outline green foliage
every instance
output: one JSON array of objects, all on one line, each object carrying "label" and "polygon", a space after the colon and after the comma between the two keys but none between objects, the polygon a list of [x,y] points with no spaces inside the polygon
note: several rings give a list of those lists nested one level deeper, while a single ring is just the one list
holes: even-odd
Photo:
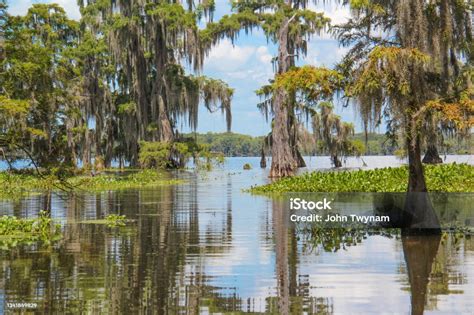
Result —
[{"label": "green foliage", "polygon": [[197,168],[211,169],[213,165],[218,165],[224,163],[224,155],[220,152],[215,152],[211,151],[209,145],[205,144],[197,144],[191,139],[186,139],[185,141],[179,142],[141,142],[140,145],[139,161],[142,168],[172,169],[173,168],[184,168],[190,159],[192,157]]},{"label": "green foliage", "polygon": [[110,214],[105,217],[106,223],[108,227],[122,227],[126,225],[126,220],[127,220],[125,215],[122,215]]},{"label": "green foliage", "polygon": [[389,97],[396,98],[403,97],[412,94],[411,87],[411,72],[414,66],[427,67],[430,57],[416,49],[378,46],[368,55],[368,59],[354,83],[347,90],[348,96],[373,95],[378,95],[382,89]]},{"label": "green foliage", "polygon": [[360,156],[361,154],[360,148],[356,148],[350,138],[350,136],[354,134],[354,124],[343,122],[340,116],[336,115],[333,111],[333,105],[328,102],[322,102],[319,104],[320,112],[314,112],[312,116],[312,121],[313,131],[321,148],[326,152],[328,152],[335,167],[339,167],[342,166],[338,158],[353,155]]},{"label": "green foliage", "polygon": [[182,181],[170,178],[168,174],[154,170],[132,171],[128,174],[109,175],[105,174],[94,176],[71,176],[65,175],[61,181],[57,175],[53,174],[48,176],[40,177],[37,175],[32,175],[27,173],[19,174],[14,174],[6,172],[0,172],[0,184],[3,188],[0,191],[0,199],[16,199],[32,193],[39,193],[47,191],[56,190],[64,186],[64,182],[69,187],[76,191],[84,190],[89,191],[118,190],[122,189],[147,188],[168,185],[180,184]]},{"label": "green foliage", "polygon": [[[407,189],[408,167],[389,168],[370,170],[319,172],[307,173],[297,177],[283,179],[267,185],[252,188],[250,191],[256,193],[274,193],[297,192],[405,192]],[[458,164],[457,163],[442,165],[426,165],[424,170],[427,184],[429,191],[450,192],[474,192],[474,166],[466,164]]]},{"label": "green foliage", "polygon": [[350,146],[349,144],[350,149],[350,153],[351,155],[359,157],[365,154],[366,150],[366,148],[365,144],[361,141],[356,139],[357,140],[350,140]]},{"label": "green foliage", "polygon": [[252,168],[251,164],[247,163],[246,162],[243,166],[243,170],[251,170]]},{"label": "green foliage", "polygon": [[279,88],[283,88],[290,93],[295,92],[301,92],[307,101],[314,102],[323,99],[331,98],[337,90],[341,89],[341,85],[343,78],[341,74],[335,70],[333,70],[321,67],[305,66],[301,67],[296,67],[283,74],[277,76],[275,81],[273,84],[273,90]]},{"label": "green foliage", "polygon": [[91,191],[111,190],[115,190],[137,188],[147,188],[165,185],[170,185],[182,183],[182,181],[170,178],[168,174],[154,170],[143,170],[141,171],[132,171],[127,175],[100,175],[91,177],[89,176],[79,176],[71,177],[68,181],[71,185],[80,189]]},{"label": "green foliage", "polygon": [[173,150],[181,149],[181,151],[187,151],[175,143],[155,142],[141,142],[140,144],[139,163],[142,168],[158,168],[162,169],[171,168],[174,166],[174,161],[171,160],[171,155]]},{"label": "green foliage", "polygon": [[50,216],[46,211],[40,211],[38,218],[32,219],[22,219],[12,216],[4,216],[0,217],[0,249],[9,249],[16,246],[24,244],[31,244],[36,242],[40,242],[44,245],[49,245],[53,242],[61,238],[61,232],[60,225],[53,222]]},{"label": "green foliage", "polygon": [[[0,84],[2,88],[0,92],[0,125],[1,135],[13,144],[30,148],[37,160],[43,163],[60,161],[65,154],[64,133],[66,125],[64,114],[71,107],[75,97],[72,92],[78,84],[77,62],[73,61],[74,49],[77,45],[79,27],[78,23],[67,18],[65,11],[56,4],[34,4],[28,11],[26,15],[14,17],[7,14],[3,29],[5,58],[0,61]],[[9,156],[12,160],[18,157],[17,151]],[[12,150],[5,150],[8,155]]]}]

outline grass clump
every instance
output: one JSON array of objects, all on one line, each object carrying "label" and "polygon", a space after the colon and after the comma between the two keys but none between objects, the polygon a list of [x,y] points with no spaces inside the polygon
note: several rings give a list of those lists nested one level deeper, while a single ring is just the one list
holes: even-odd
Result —
[{"label": "grass clump", "polygon": [[54,223],[49,215],[45,211],[41,211],[38,217],[33,219],[24,219],[13,216],[4,216],[0,217],[0,249],[9,249],[22,244],[31,244],[35,242],[40,242],[46,245],[48,245],[61,238],[61,232],[60,225]]},{"label": "grass clump", "polygon": [[[387,168],[371,170],[315,172],[303,174],[303,175],[282,179],[267,185],[252,187],[249,192],[258,193],[312,192],[404,192],[407,190],[408,174],[408,166],[394,168]],[[466,164],[454,164],[436,165],[426,165],[424,169],[427,185],[429,191],[448,192],[474,192],[474,166]]]}]

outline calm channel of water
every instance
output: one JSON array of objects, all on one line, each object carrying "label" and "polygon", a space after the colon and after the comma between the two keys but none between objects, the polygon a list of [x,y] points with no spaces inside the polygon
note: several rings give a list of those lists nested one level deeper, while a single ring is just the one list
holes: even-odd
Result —
[{"label": "calm channel of water", "polygon": [[[72,197],[56,194],[36,195],[16,201],[0,200],[0,214],[33,217],[42,209],[50,208],[53,217],[61,222],[65,236],[54,248],[45,250],[32,245],[18,247],[12,250],[0,250],[0,313],[9,311],[7,302],[37,302],[36,313],[78,313],[205,314],[243,312],[281,314],[356,314],[409,313],[474,314],[474,240],[447,238],[389,238],[381,236],[370,236],[359,245],[335,252],[326,252],[320,249],[307,250],[300,234],[284,227],[279,204],[266,197],[249,195],[241,190],[267,181],[267,173],[258,168],[259,158],[230,158],[224,168],[207,173],[177,172],[172,175],[185,179],[186,184],[150,189],[86,193]],[[86,220],[100,218],[109,213],[124,214],[135,221],[124,228],[109,228],[103,225],[82,223]],[[399,161],[392,157],[365,157],[368,167],[395,166]],[[329,158],[311,158],[311,166],[330,167]],[[447,161],[474,163],[472,156],[448,157]],[[350,159],[347,167],[361,167],[362,161]],[[242,165],[247,162],[253,164],[254,170],[242,171]]]}]

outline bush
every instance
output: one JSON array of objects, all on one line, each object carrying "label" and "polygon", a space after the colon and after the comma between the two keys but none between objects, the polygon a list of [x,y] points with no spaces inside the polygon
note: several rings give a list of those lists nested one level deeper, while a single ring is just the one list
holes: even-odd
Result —
[{"label": "bush", "polygon": [[224,162],[224,157],[223,153],[211,152],[209,145],[203,144],[196,144],[192,139],[184,139],[184,141],[171,143],[159,142],[140,142],[139,163],[142,168],[152,168],[165,169],[184,168],[191,158],[193,157],[196,167],[201,168],[211,169],[214,164],[220,164]]}]

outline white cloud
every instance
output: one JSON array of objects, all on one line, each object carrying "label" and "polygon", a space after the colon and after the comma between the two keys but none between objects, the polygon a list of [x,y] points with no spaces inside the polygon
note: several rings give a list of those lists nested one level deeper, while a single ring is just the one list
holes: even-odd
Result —
[{"label": "white cloud", "polygon": [[257,49],[256,53],[259,60],[263,63],[270,63],[273,57],[269,52],[268,47],[266,46],[259,46]]},{"label": "white cloud", "polygon": [[325,3],[318,3],[317,5],[311,4],[308,9],[318,12],[323,12],[325,16],[330,18],[332,25],[340,24],[346,22],[351,16],[350,10],[348,6],[339,4],[332,2]]},{"label": "white cloud", "polygon": [[256,50],[256,47],[252,46],[244,46],[232,45],[231,40],[225,39],[220,42],[217,46],[213,48],[206,59],[205,63],[215,70],[232,72],[241,69],[249,60]]}]

